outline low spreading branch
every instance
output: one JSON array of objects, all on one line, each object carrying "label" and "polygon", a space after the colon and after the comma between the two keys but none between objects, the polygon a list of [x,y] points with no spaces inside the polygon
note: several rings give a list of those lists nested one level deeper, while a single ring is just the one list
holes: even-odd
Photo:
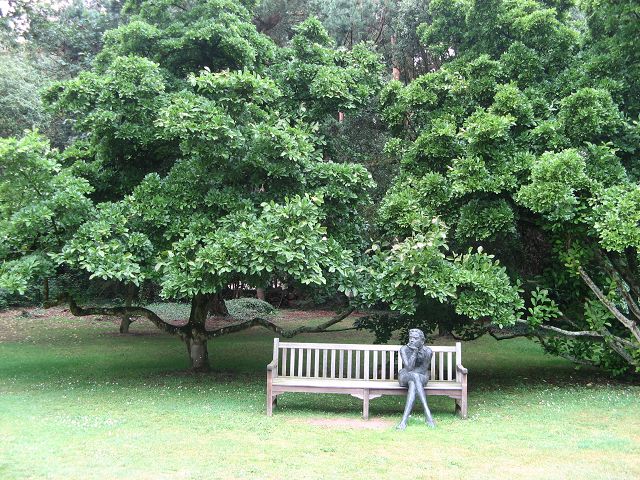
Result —
[{"label": "low spreading branch", "polygon": [[59,299],[59,303],[68,303],[69,309],[74,316],[104,315],[109,316],[119,316],[142,317],[146,318],[162,331],[183,337],[187,331],[187,326],[178,326],[170,324],[161,318],[153,311],[143,307],[132,306],[130,307],[80,307],[70,295],[64,295]]},{"label": "low spreading branch", "polygon": [[[257,326],[262,326],[285,338],[290,338],[303,333],[320,333],[352,330],[356,327],[329,330],[330,327],[342,321],[354,312],[355,308],[349,307],[322,324],[315,326],[303,326],[292,329],[284,329],[271,321],[260,317],[256,317],[247,321],[226,326],[213,330],[208,330],[204,333],[198,332],[200,336],[209,339],[237,332]],[[181,326],[172,325],[161,318],[154,312],[146,308],[133,306],[129,307],[80,307],[70,295],[62,295],[57,303],[68,303],[70,312],[75,316],[85,316],[94,315],[144,317],[149,320],[161,330],[167,333],[178,335],[184,338],[191,331],[191,327],[188,323]]]}]

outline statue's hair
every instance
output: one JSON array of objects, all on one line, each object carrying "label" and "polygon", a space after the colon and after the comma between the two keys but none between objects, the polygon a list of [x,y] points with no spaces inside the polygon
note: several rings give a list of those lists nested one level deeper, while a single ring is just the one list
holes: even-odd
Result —
[{"label": "statue's hair", "polygon": [[423,342],[425,341],[425,336],[422,330],[415,328],[409,330],[409,334],[410,336],[412,332],[419,334]]}]

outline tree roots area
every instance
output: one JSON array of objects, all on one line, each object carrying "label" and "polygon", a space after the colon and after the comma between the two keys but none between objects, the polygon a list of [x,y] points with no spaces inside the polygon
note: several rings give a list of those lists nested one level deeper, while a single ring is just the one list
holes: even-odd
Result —
[{"label": "tree roots area", "polygon": [[[463,344],[463,361],[469,372],[469,420],[463,421],[454,415],[454,401],[441,396],[428,399],[438,427],[428,430],[416,409],[405,432],[395,430],[405,402],[403,397],[384,397],[371,401],[371,420],[360,419],[361,401],[347,395],[283,394],[272,418],[265,416],[265,367],[272,357],[273,332],[257,327],[209,341],[210,373],[191,374],[184,346],[171,335],[160,333],[147,319],[135,321],[128,335],[118,334],[118,319],[95,317],[76,318],[62,310],[27,310],[0,313],[0,479],[133,479],[430,478],[617,479],[640,478],[640,382],[633,380],[617,381],[588,368],[577,369],[567,361],[546,355],[536,343],[522,338],[500,342],[488,337]],[[300,335],[296,340],[370,344],[374,338],[362,331]],[[320,311],[279,314],[273,321],[287,328],[325,322],[333,313]],[[453,343],[452,339],[440,338],[434,344]]]}]

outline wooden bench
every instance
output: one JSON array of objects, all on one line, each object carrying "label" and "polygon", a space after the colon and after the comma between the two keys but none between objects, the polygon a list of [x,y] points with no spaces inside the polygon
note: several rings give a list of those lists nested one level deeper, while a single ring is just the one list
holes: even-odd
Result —
[{"label": "wooden bench", "polygon": [[[271,416],[279,394],[286,392],[301,392],[349,394],[363,400],[363,416],[366,420],[369,415],[369,401],[384,395],[406,395],[407,389],[398,384],[398,371],[403,367],[399,351],[401,346],[354,344],[307,343],[282,342],[274,338],[273,360],[267,367],[267,415]],[[467,369],[462,366],[461,343],[457,342],[454,346],[430,346],[433,352],[430,379],[425,389],[428,395],[443,395],[455,399],[455,411],[463,418],[467,418]]]}]

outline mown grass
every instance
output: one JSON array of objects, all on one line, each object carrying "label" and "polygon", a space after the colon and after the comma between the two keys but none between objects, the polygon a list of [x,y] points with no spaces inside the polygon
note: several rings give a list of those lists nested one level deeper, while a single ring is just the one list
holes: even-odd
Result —
[{"label": "mown grass", "polygon": [[[0,479],[73,479],[390,478],[464,478],[617,479],[640,478],[640,386],[635,381],[616,381],[591,370],[576,370],[572,364],[543,354],[537,344],[524,340],[497,342],[488,338],[463,345],[464,364],[470,371],[470,418],[464,422],[453,415],[453,400],[440,397],[429,399],[438,428],[427,429],[417,411],[404,433],[393,429],[401,414],[404,398],[386,397],[372,401],[370,422],[360,420],[361,402],[349,396],[290,394],[282,396],[273,418],[264,415],[265,366],[271,357],[272,335],[266,330],[254,329],[210,342],[210,353],[214,370],[210,375],[189,375],[185,348],[176,338],[159,334],[146,322],[134,322],[131,336],[117,335],[117,323],[92,319],[3,316],[0,321]],[[301,336],[306,341],[371,342],[366,332]]]}]

